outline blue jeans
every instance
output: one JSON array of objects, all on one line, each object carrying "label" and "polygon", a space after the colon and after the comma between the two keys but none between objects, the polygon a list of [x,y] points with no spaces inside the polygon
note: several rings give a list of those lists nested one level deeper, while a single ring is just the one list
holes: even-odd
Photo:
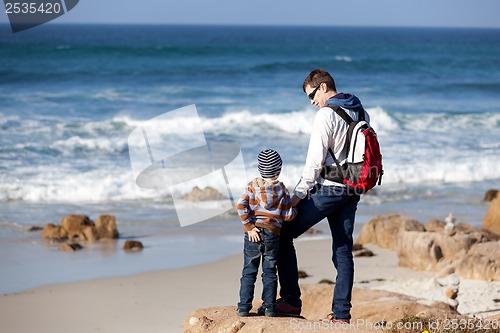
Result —
[{"label": "blue jeans", "polygon": [[332,303],[332,311],[335,318],[350,319],[351,300],[354,275],[354,263],[352,253],[353,240],[352,236],[354,227],[355,215],[360,197],[356,195],[349,195],[344,187],[316,185],[310,192],[307,198],[301,200],[297,206],[298,214],[295,219],[283,225],[280,238],[280,251],[281,255],[279,265],[280,296],[289,304],[301,308],[300,290],[298,280],[298,270],[296,252],[292,241],[323,219],[327,217],[332,237],[332,260],[337,272],[336,281]]},{"label": "blue jeans", "polygon": [[260,234],[259,232],[260,241],[256,243],[249,240],[247,232],[245,233],[244,242],[244,266],[242,272],[242,276],[240,280],[240,301],[237,309],[249,311],[252,307],[252,303],[254,295],[254,287],[257,277],[260,261],[262,256],[262,278],[263,284],[262,299],[264,308],[273,307],[276,301],[277,287],[277,267],[279,255],[279,244],[280,236],[275,234],[264,228],[260,228]]}]

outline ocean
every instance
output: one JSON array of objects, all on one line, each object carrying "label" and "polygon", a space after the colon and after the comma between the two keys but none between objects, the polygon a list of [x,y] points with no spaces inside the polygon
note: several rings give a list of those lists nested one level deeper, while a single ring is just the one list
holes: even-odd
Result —
[{"label": "ocean", "polygon": [[[256,176],[256,156],[260,150],[271,148],[279,151],[285,164],[280,179],[291,188],[297,183],[305,157],[315,110],[302,91],[303,78],[314,68],[324,68],[334,76],[339,91],[357,95],[370,115],[381,144],[385,174],[374,195],[364,195],[358,208],[357,229],[376,214],[403,214],[425,223],[429,219],[443,219],[451,212],[460,220],[479,227],[487,208],[482,199],[487,189],[499,187],[500,173],[500,29],[231,26],[136,25],[75,25],[48,24],[13,35],[8,25],[0,25],[0,265],[0,293],[10,293],[42,285],[185,266],[216,260],[241,251],[242,243],[241,225],[237,217],[229,212],[197,224],[181,228],[169,190],[145,190],[137,186],[131,167],[128,138],[133,131],[152,118],[189,105],[195,105],[207,140],[217,140],[239,145],[248,176]],[[94,220],[100,214],[116,215],[121,238],[117,242],[88,243],[83,251],[69,254],[58,251],[57,245],[41,240],[38,232],[28,232],[30,227],[59,222],[66,214],[85,214]],[[160,123],[162,131],[180,133],[188,131],[191,121],[178,118]],[[143,252],[131,254],[123,253],[121,246],[126,239],[138,239],[146,246]],[[320,223],[321,237],[328,237],[326,224]]]}]

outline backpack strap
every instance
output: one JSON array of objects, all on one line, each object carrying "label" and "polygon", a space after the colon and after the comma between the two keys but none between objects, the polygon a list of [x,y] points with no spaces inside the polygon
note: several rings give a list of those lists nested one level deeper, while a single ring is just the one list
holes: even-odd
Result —
[{"label": "backpack strap", "polygon": [[325,106],[330,108],[336,113],[345,121],[346,121],[349,126],[353,121],[353,119],[340,107],[336,105],[330,104],[325,105]]}]

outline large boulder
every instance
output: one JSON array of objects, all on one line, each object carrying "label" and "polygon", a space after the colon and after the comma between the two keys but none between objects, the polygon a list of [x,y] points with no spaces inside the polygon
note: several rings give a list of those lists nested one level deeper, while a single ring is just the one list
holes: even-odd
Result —
[{"label": "large boulder", "polygon": [[79,238],[77,239],[85,240],[83,233],[84,228],[89,226],[93,226],[95,225],[93,221],[89,219],[88,215],[79,215],[71,214],[64,217],[61,221],[62,227],[67,231],[69,239]]},{"label": "large boulder", "polygon": [[479,279],[491,281],[500,281],[500,241],[488,242],[475,244],[466,255],[456,263],[454,265],[457,272],[461,277],[469,279]]},{"label": "large boulder", "polygon": [[398,237],[396,241],[395,251],[398,255],[399,259],[399,265],[417,270],[430,271],[438,269],[444,264],[452,262],[457,259],[463,257],[472,246],[476,240],[468,235],[463,233],[452,236],[448,236],[443,233],[410,231],[404,231],[399,233]]},{"label": "large boulder", "polygon": [[395,242],[398,236],[401,231],[424,231],[425,229],[423,225],[414,219],[398,215],[388,215],[384,216],[376,216],[364,225],[360,232],[357,243],[363,244],[372,243],[387,249],[394,250],[395,246]]},{"label": "large boulder", "polygon": [[[333,291],[333,286],[322,284],[318,285],[301,285],[302,299],[302,311],[301,318],[252,316],[246,317],[238,317],[236,313],[236,306],[223,306],[197,309],[187,316],[183,323],[183,333],[193,333],[224,332],[231,333],[242,332],[291,333],[350,332],[360,332],[365,333],[391,331],[384,327],[384,323],[389,323],[393,327],[392,323],[399,322],[405,318],[411,318],[415,321],[427,322],[429,317],[443,319],[449,316],[448,306],[441,302],[436,302],[430,305],[420,304],[416,298],[386,291],[376,290],[353,289],[352,300],[352,311],[353,321],[349,324],[331,323],[326,319],[331,307],[331,299]],[[255,310],[262,303],[258,301],[254,301]]]},{"label": "large boulder", "polygon": [[496,235],[500,235],[500,196],[496,196],[490,203],[486,215],[483,220],[483,228],[492,232],[496,234]]},{"label": "large boulder", "polygon": [[115,216],[111,215],[99,215],[96,222],[96,227],[99,237],[99,238],[116,239],[120,236],[117,229],[116,220]]}]

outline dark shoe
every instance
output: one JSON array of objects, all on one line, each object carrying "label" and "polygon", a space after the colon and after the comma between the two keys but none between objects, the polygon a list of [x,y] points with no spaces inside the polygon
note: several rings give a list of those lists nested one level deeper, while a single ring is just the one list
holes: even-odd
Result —
[{"label": "dark shoe", "polygon": [[260,306],[257,311],[258,315],[264,315],[267,317],[273,317],[277,316],[277,315],[273,307],[264,308],[263,306]]},{"label": "dark shoe", "polygon": [[246,317],[250,315],[249,310],[243,309],[237,309],[237,315],[241,317]]},{"label": "dark shoe", "polygon": [[277,315],[290,316],[300,316],[301,310],[301,309],[302,308],[293,306],[287,303],[282,299],[278,299],[275,306],[275,312]]}]

